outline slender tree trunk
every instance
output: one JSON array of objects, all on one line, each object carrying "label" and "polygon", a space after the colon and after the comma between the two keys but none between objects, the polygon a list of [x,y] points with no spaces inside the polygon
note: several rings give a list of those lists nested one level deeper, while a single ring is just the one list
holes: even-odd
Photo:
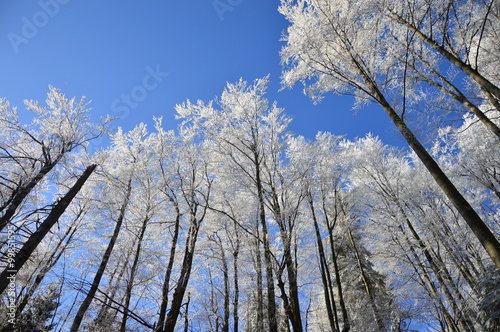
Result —
[{"label": "slender tree trunk", "polygon": [[[117,310],[111,308],[114,300],[117,293],[120,288],[120,284],[127,269],[125,262],[128,262],[132,253],[131,251],[127,251],[127,253],[124,259],[122,264],[119,263],[117,267],[110,274],[108,287],[105,291],[106,297],[102,303],[98,313],[94,321],[97,325],[102,324],[105,320],[110,318],[111,315],[109,315],[110,311],[113,311],[113,318],[117,316]],[[135,242],[132,244],[135,245]]]},{"label": "slender tree trunk", "polygon": [[226,257],[225,250],[221,238],[216,234],[215,236],[218,244],[221,255],[222,266],[223,278],[223,283],[224,289],[223,296],[224,300],[223,305],[223,317],[221,331],[224,332],[229,332],[230,303],[230,295],[229,278],[229,274],[228,263]]},{"label": "slender tree trunk", "polygon": [[255,241],[256,273],[257,284],[256,297],[257,306],[256,307],[257,312],[256,313],[256,324],[257,324],[256,328],[261,331],[265,330],[264,329],[264,314],[263,283],[262,260],[260,246],[259,221],[257,221],[257,237],[258,237]]},{"label": "slender tree trunk", "polygon": [[291,305],[285,288],[285,284],[283,281],[283,274],[285,267],[284,263],[279,269],[276,274],[278,288],[279,288],[281,292],[281,296],[283,303],[283,307],[285,311],[287,319],[286,317],[285,321],[284,319],[286,326],[288,332],[290,330],[289,326],[289,322],[293,318],[293,314],[291,310]]},{"label": "slender tree trunk", "polygon": [[24,308],[31,298],[45,277],[48,272],[55,266],[66,249],[71,242],[75,233],[76,233],[77,229],[76,227],[69,227],[68,229],[57,245],[54,249],[46,263],[40,271],[36,276],[31,286],[23,298],[20,302],[16,309],[16,317],[19,317]]},{"label": "slender tree trunk", "polygon": [[269,332],[277,332],[278,328],[276,316],[276,309],[275,292],[274,279],[272,265],[272,259],[269,242],[264,200],[263,185],[261,180],[260,159],[256,149],[254,150],[255,178],[257,190],[259,209],[259,216],[263,234],[262,234],[264,249],[264,255],[266,272],[267,290],[267,308],[269,324]]},{"label": "slender tree trunk", "polygon": [[129,307],[136,273],[138,266],[142,243],[147,226],[150,217],[146,216],[143,221],[139,236],[134,258],[130,273],[130,278],[128,281],[127,286],[125,292],[125,298],[123,306],[123,316],[120,328],[120,332],[126,332],[126,324],[128,316]]},{"label": "slender tree trunk", "polygon": [[155,332],[162,332],[165,325],[165,321],[168,304],[168,297],[170,281],[174,263],[179,233],[180,224],[180,220],[181,214],[176,202],[175,207],[177,215],[174,227],[174,232],[171,244],[169,260],[165,274],[164,281],[162,289],[162,299],[160,307],[160,311],[157,326]]},{"label": "slender tree trunk", "polygon": [[191,297],[189,293],[188,294],[187,302],[185,303],[186,307],[184,317],[184,332],[188,332],[189,328],[189,306]]},{"label": "slender tree trunk", "polygon": [[[30,300],[38,288],[48,272],[53,268],[60,258],[71,241],[77,229],[76,227],[69,227],[52,252],[44,265],[35,277],[29,288],[22,298],[17,306],[16,310],[15,317],[19,317]],[[13,324],[9,323],[1,332],[6,332],[15,331]],[[20,290],[19,293],[21,294],[24,290]]]},{"label": "slender tree trunk", "polygon": [[16,191],[11,198],[7,204],[1,207],[0,212],[5,209],[4,213],[0,219],[0,232],[6,226],[17,210],[17,209],[32,190],[36,186],[57,164],[62,156],[55,160],[42,166],[38,172],[27,184],[16,189]]},{"label": "slender tree trunk", "polygon": [[433,39],[425,34],[419,29],[399,15],[393,12],[393,16],[396,21],[404,26],[413,32],[426,43],[433,48],[454,65],[461,70],[471,78],[484,90],[496,97],[494,98],[500,99],[500,89],[483,76],[475,69],[447,50]]},{"label": "slender tree trunk", "polygon": [[353,248],[360,272],[363,283],[365,287],[365,290],[368,295],[374,318],[374,321],[379,331],[385,331],[385,327],[376,304],[375,301],[375,296],[373,292],[371,283],[365,273],[361,259],[361,256],[357,248],[356,242],[352,234],[352,232],[349,226],[347,226],[347,231]]},{"label": "slender tree trunk", "polygon": [[180,274],[173,296],[171,307],[167,315],[164,330],[166,332],[173,332],[179,315],[182,302],[189,281],[191,270],[198,233],[202,219],[198,220],[195,214],[195,209],[193,213],[186,241],[186,246]]},{"label": "slender tree trunk", "polygon": [[57,222],[76,195],[83,186],[96,167],[96,165],[89,165],[70,190],[57,202],[45,220],[40,225],[24,244],[23,246],[15,256],[12,263],[9,263],[5,270],[0,275],[0,294],[4,292],[11,280],[15,280],[16,275],[40,243],[50,230]]},{"label": "slender tree trunk", "polygon": [[238,257],[239,259],[240,241],[239,234],[237,230],[237,224],[235,223],[234,225],[236,237],[236,245],[233,251],[233,261],[234,277],[234,281],[233,288],[234,286],[233,309],[233,332],[239,332],[239,315],[238,310],[239,312],[239,277],[238,270],[239,272],[238,265],[239,264]]},{"label": "slender tree trunk", "polygon": [[333,262],[336,281],[339,301],[341,311],[343,320],[343,325],[342,332],[348,332],[350,329],[350,323],[344,299],[342,286],[339,269],[337,261],[336,251],[334,245],[333,232],[333,228],[329,227],[328,231],[332,257],[332,262]]},{"label": "slender tree trunk", "polygon": [[450,287],[459,301],[462,297],[450,277],[446,266],[440,264],[439,256],[433,255],[431,251],[418,234],[400,203],[396,201],[395,203],[403,217],[412,236],[414,238],[423,254],[429,264],[431,269],[436,277],[453,311],[458,318],[459,323],[465,331],[473,331],[469,329],[470,321],[470,317],[464,317],[461,313],[467,306],[464,301],[459,308],[454,297],[450,291]]},{"label": "slender tree trunk", "polygon": [[[439,311],[443,316],[449,328],[452,332],[458,332],[456,324],[443,303],[441,297],[425,266],[421,261],[418,256],[409,240],[406,236],[401,226],[400,229],[404,234],[406,240],[408,244],[416,263],[412,263],[412,267],[414,268],[416,275],[419,279],[431,298],[435,299],[439,308]],[[408,260],[411,262],[412,261],[408,256]],[[417,268],[420,267],[420,270]],[[427,285],[427,287],[424,286]],[[438,310],[438,308],[435,309]]]},{"label": "slender tree trunk", "polygon": [[90,288],[85,298],[81,304],[77,312],[70,330],[70,332],[77,332],[80,326],[84,316],[90,305],[96,293],[106,268],[115,244],[121,229],[122,224],[125,217],[126,210],[129,202],[132,190],[132,179],[130,178],[127,185],[125,198],[120,209],[120,212],[114,230],[102,259],[99,267],[95,275]]},{"label": "slender tree trunk", "polygon": [[[275,218],[280,230],[280,235],[283,245],[283,257],[284,259],[283,264],[286,269],[288,278],[288,292],[287,301],[288,303],[285,307],[287,315],[292,325],[294,332],[301,332],[303,331],[300,309],[300,303],[299,299],[297,278],[296,271],[296,265],[292,256],[291,239],[292,227],[290,222],[286,223],[279,203],[277,195],[273,187],[272,208]],[[286,294],[284,287],[280,287],[283,294]],[[280,276],[277,281],[282,282]]]},{"label": "slender tree trunk", "polygon": [[372,90],[374,97],[380,104],[401,133],[412,149],[417,155],[446,195],[461,215],[487,252],[499,270],[500,268],[500,243],[495,236],[481,218],[454,185],[432,157],[414,135],[401,118],[390,105],[374,83],[369,78],[366,74],[364,74],[366,81],[371,83]]},{"label": "slender tree trunk", "polygon": [[319,226],[317,220],[313,203],[312,198],[310,198],[309,203],[311,210],[314,225],[315,229],[316,238],[318,249],[318,253],[320,265],[320,268],[325,298],[325,302],[327,313],[329,319],[330,327],[332,331],[339,331],[338,320],[334,300],[331,296],[331,290],[327,279],[328,267],[326,256],[323,244],[321,237]]},{"label": "slender tree trunk", "polygon": [[[477,285],[476,279],[478,278],[480,274],[475,267],[468,257],[469,256],[458,252],[454,248],[461,247],[456,241],[449,226],[445,222],[444,217],[439,217],[443,230],[441,231],[432,231],[434,238],[439,240],[445,249],[449,257],[450,257],[464,279],[468,284],[473,292],[477,291],[476,287]],[[475,276],[472,275],[473,272]]]}]

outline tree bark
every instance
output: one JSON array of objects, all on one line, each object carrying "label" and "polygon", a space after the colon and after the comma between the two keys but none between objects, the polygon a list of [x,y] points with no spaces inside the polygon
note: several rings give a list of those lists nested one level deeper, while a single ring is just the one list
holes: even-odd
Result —
[{"label": "tree bark", "polygon": [[362,69],[360,65],[360,72],[367,82],[371,87],[373,96],[381,106],[396,126],[412,149],[417,155],[437,183],[464,219],[469,227],[478,239],[499,270],[500,268],[500,243],[495,236],[469,203],[458,190],[432,157],[423,146],[385,98],[376,85]]},{"label": "tree bark", "polygon": [[330,327],[332,331],[338,331],[339,329],[338,320],[335,303],[333,296],[333,291],[331,287],[331,278],[329,274],[328,266],[325,252],[319,228],[313,203],[312,197],[309,202],[311,210],[315,231],[318,249],[318,253],[320,265],[320,268],[325,298],[325,302],[327,313],[329,319]]},{"label": "tree bark", "polygon": [[358,266],[363,283],[365,287],[365,290],[369,298],[370,304],[373,314],[374,321],[379,331],[384,331],[385,329],[383,321],[380,315],[379,311],[375,302],[375,295],[372,289],[372,285],[365,273],[361,259],[361,256],[357,248],[357,246],[351,230],[349,226],[347,226],[347,231],[350,240],[353,247]]},{"label": "tree bark", "polygon": [[272,259],[269,242],[265,209],[263,186],[261,178],[260,162],[260,158],[256,148],[253,148],[255,171],[255,179],[257,190],[259,209],[259,217],[263,233],[262,235],[264,248],[264,253],[267,287],[267,301],[268,309],[267,307],[269,326],[269,332],[277,332],[278,328],[276,316],[276,309],[275,292],[274,279],[272,265]]},{"label": "tree bark", "polygon": [[[273,193],[272,202],[272,209],[274,213],[276,222],[278,224],[283,245],[283,264],[287,271],[288,281],[288,293],[287,300],[288,304],[285,306],[285,310],[292,325],[294,332],[301,332],[303,331],[300,309],[300,303],[299,299],[296,266],[293,259],[291,245],[291,239],[292,227],[290,222],[285,222],[282,210],[278,201],[278,197],[274,187],[272,189]],[[282,292],[284,295],[285,288],[280,286]],[[282,282],[280,277],[277,282]],[[287,217],[292,218],[292,215]]]},{"label": "tree bark", "polygon": [[89,165],[70,190],[57,202],[45,220],[40,225],[24,244],[23,246],[15,256],[12,263],[9,262],[8,266],[0,275],[0,294],[4,292],[8,285],[10,280],[14,280],[17,273],[22,267],[40,243],[50,230],[57,222],[76,195],[80,190],[95,169],[97,165]]},{"label": "tree bark", "polygon": [[120,332],[126,332],[126,324],[128,316],[129,307],[132,294],[132,291],[136,273],[139,261],[141,250],[142,241],[147,227],[147,224],[150,218],[147,214],[142,223],[142,227],[141,227],[133,263],[131,268],[130,275],[125,292],[125,298],[123,306],[123,316],[120,328]]},{"label": "tree bark", "polygon": [[177,214],[175,223],[174,228],[174,232],[171,245],[170,252],[169,260],[165,274],[164,281],[162,289],[162,299],[160,307],[160,311],[157,326],[155,332],[162,332],[165,324],[166,313],[168,305],[168,300],[169,286],[174,263],[179,233],[181,212],[180,212],[177,203],[175,203],[176,212]]},{"label": "tree bark", "polygon": [[493,95],[496,99],[500,99],[500,89],[468,64],[464,62],[459,58],[447,50],[433,39],[422,32],[422,31],[399,15],[393,12],[392,13],[396,21],[407,28],[412,31],[420,38],[426,43],[433,48],[454,65],[461,70],[470,77],[485,91]]},{"label": "tree bark", "polygon": [[167,315],[164,330],[166,332],[173,332],[179,315],[182,302],[190,276],[195,247],[199,229],[201,220],[198,220],[194,214],[191,221],[186,240],[186,248],[184,254],[180,275],[173,295],[171,307]]},{"label": "tree bark", "polygon": [[239,312],[238,314],[239,308],[239,285],[238,262],[240,246],[240,241],[239,234],[237,230],[237,225],[235,222],[234,224],[236,240],[236,244],[233,250],[233,259],[234,279],[234,283],[233,312],[233,331],[239,331]]},{"label": "tree bark", "polygon": [[56,160],[50,163],[45,164],[38,172],[25,186],[21,186],[13,196],[6,208],[5,212],[0,219],[0,231],[6,226],[17,210],[17,209],[32,190],[57,164],[60,159],[61,158],[57,158]]},{"label": "tree bark", "polygon": [[340,276],[340,271],[338,265],[336,252],[334,244],[333,235],[333,228],[329,227],[328,231],[329,235],[329,239],[331,250],[333,266],[334,266],[335,278],[336,280],[339,303],[341,310],[343,321],[343,325],[342,332],[348,332],[350,329],[350,323],[344,299],[341,279]]},{"label": "tree bark", "polygon": [[112,237],[111,237],[98,269],[95,275],[90,288],[85,298],[81,304],[76,314],[70,330],[70,332],[77,332],[80,326],[84,316],[90,305],[96,293],[106,268],[108,262],[121,229],[122,224],[125,217],[126,210],[129,202],[132,190],[132,179],[129,179],[126,193],[124,201],[122,204]]}]

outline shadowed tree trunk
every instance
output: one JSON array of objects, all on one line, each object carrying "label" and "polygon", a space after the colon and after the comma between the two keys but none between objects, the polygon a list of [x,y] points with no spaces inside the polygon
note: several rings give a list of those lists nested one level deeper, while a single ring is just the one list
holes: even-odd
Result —
[{"label": "shadowed tree trunk", "polygon": [[384,331],[385,327],[377,307],[375,300],[375,296],[373,292],[372,285],[365,273],[361,259],[361,257],[351,230],[349,226],[347,226],[347,231],[352,245],[354,250],[355,255],[358,265],[363,283],[365,287],[365,290],[368,295],[374,318],[374,321],[379,331]]},{"label": "shadowed tree trunk", "polygon": [[169,259],[166,270],[162,290],[162,299],[160,307],[160,311],[157,326],[155,332],[162,332],[165,324],[166,313],[168,305],[168,295],[170,286],[170,282],[176,251],[179,234],[180,222],[181,215],[177,201],[170,200],[174,202],[174,206],[176,211],[176,218],[174,226],[174,231],[170,249]]},{"label": "shadowed tree trunk", "polygon": [[45,220],[40,225],[37,229],[29,238],[13,259],[13,262],[9,262],[7,267],[0,275],[0,295],[6,289],[10,281],[11,280],[15,280],[15,276],[53,226],[57,222],[71,202],[95,169],[97,165],[89,165],[70,190],[57,202]]},{"label": "shadowed tree trunk", "polygon": [[32,190],[36,186],[57,164],[60,159],[60,157],[54,161],[49,163],[44,164],[35,176],[25,185],[19,187],[8,202],[0,211],[6,209],[4,213],[0,219],[0,231],[6,226],[17,210],[17,209]]},{"label": "shadowed tree trunk", "polygon": [[131,177],[128,181],[125,198],[121,206],[119,215],[114,230],[102,259],[99,267],[95,275],[90,288],[85,298],[81,304],[76,314],[70,330],[72,332],[76,332],[78,331],[84,316],[90,305],[96,293],[106,268],[115,244],[121,229],[132,190],[132,180]]},{"label": "shadowed tree trunk", "polygon": [[309,203],[315,229],[316,239],[317,244],[318,248],[318,253],[319,261],[325,299],[325,303],[330,325],[331,331],[339,331],[339,327],[336,307],[333,292],[333,290],[330,273],[324,248],[316,216],[314,205],[311,197]]},{"label": "shadowed tree trunk", "polygon": [[187,286],[191,273],[191,268],[193,260],[195,247],[198,234],[202,219],[197,219],[196,215],[192,215],[187,237],[186,240],[186,246],[179,278],[173,294],[171,306],[166,318],[164,332],[173,332],[178,318]]},{"label": "shadowed tree trunk", "polygon": [[[261,178],[261,158],[259,155],[256,146],[253,149],[253,159],[255,167],[255,181],[257,189],[258,202],[259,206],[259,217],[262,229],[262,240],[264,247],[264,254],[267,288],[267,309],[269,324],[269,332],[277,332],[278,328],[276,316],[276,307],[274,277],[272,266],[272,257],[270,249],[265,209],[263,186]],[[252,135],[255,135],[252,129]],[[257,141],[255,137],[253,141]]]},{"label": "shadowed tree trunk", "polygon": [[123,316],[120,328],[120,332],[126,332],[126,324],[128,316],[129,307],[132,294],[132,291],[137,270],[140,256],[142,243],[149,219],[152,218],[147,214],[142,223],[142,226],[138,237],[138,241],[134,257],[134,260],[130,272],[130,278],[128,281],[127,286],[125,292],[125,298],[123,306]]}]

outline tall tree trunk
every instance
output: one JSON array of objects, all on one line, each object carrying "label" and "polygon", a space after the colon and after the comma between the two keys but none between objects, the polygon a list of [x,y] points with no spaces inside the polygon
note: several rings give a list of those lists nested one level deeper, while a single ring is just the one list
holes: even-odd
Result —
[{"label": "tall tree trunk", "polygon": [[[277,200],[276,194],[274,194],[273,208],[275,213],[275,218],[280,229],[280,234],[283,244],[283,256],[284,260],[283,263],[287,271],[288,281],[288,293],[289,307],[285,307],[289,319],[292,325],[294,332],[302,332],[303,329],[301,317],[297,278],[296,267],[292,254],[291,243],[291,227],[287,228],[283,219],[281,209]],[[283,293],[284,288],[283,286],[282,291]]]},{"label": "tall tree trunk", "polygon": [[[415,261],[412,265],[413,269],[415,270],[415,274],[419,279],[424,287],[429,295],[429,297],[434,299],[437,303],[438,308],[436,309],[444,318],[449,328],[452,332],[458,332],[458,328],[455,322],[449,313],[443,302],[439,293],[426,268],[424,263],[420,259],[415,251],[413,246],[407,236],[402,227],[400,225],[400,229],[403,234]],[[408,261],[412,262],[411,258],[408,255]]]},{"label": "tall tree trunk", "polygon": [[0,208],[0,212],[5,209],[4,213],[0,219],[0,231],[6,226],[17,210],[17,209],[32,190],[58,163],[62,156],[62,155],[54,160],[55,161],[45,163],[38,172],[26,185],[18,187],[16,191],[5,205]]},{"label": "tall tree trunk", "polygon": [[164,331],[167,332],[173,332],[179,315],[182,302],[189,281],[196,243],[202,218],[198,220],[196,216],[196,209],[194,209],[191,220],[186,241],[186,246],[180,274],[173,296],[170,310],[167,315]]},{"label": "tall tree trunk", "polygon": [[120,328],[120,332],[126,332],[126,325],[133,286],[138,266],[142,243],[147,226],[150,216],[146,215],[142,223],[142,227],[141,227],[139,236],[137,241],[138,241],[136,249],[133,263],[131,268],[130,275],[125,292],[125,298],[123,306],[123,316]]},{"label": "tall tree trunk", "polygon": [[118,218],[114,230],[102,259],[99,267],[95,275],[90,288],[85,298],[81,304],[76,314],[70,330],[70,332],[77,332],[80,326],[84,316],[90,305],[96,293],[106,268],[115,244],[121,229],[122,224],[125,217],[126,210],[129,202],[132,190],[132,180],[131,177],[128,181],[125,198],[121,206]]},{"label": "tall tree trunk", "polygon": [[15,280],[16,275],[37,247],[53,226],[57,222],[76,195],[83,186],[96,167],[96,165],[89,165],[73,186],[55,205],[45,220],[40,225],[37,229],[29,238],[13,259],[13,262],[8,264],[6,268],[0,275],[0,294],[3,293],[9,284],[10,280]]},{"label": "tall tree trunk", "polygon": [[356,242],[352,234],[352,232],[349,226],[347,226],[347,230],[355,255],[362,280],[365,287],[365,290],[368,296],[374,317],[374,321],[379,331],[384,331],[385,327],[375,301],[375,297],[370,280],[368,278],[365,273],[360,254],[357,248]]},{"label": "tall tree trunk", "polygon": [[221,256],[222,267],[223,279],[223,285],[224,289],[223,294],[224,301],[223,302],[223,317],[222,321],[221,332],[229,332],[230,305],[230,294],[229,277],[229,273],[228,264],[226,256],[224,247],[221,239],[219,235],[215,233],[214,237],[219,248]]},{"label": "tall tree trunk", "polygon": [[367,74],[363,72],[363,75],[372,88],[373,97],[378,101],[413,150],[425,166],[451,202],[461,215],[487,252],[499,270],[500,268],[500,243],[495,236],[469,203],[458,190],[432,157],[414,135],[402,119],[390,105],[373,81],[372,82]]},{"label": "tall tree trunk", "polygon": [[399,15],[393,12],[392,11],[393,17],[396,21],[404,26],[413,32],[426,43],[433,48],[454,65],[475,81],[483,90],[488,92],[496,98],[500,100],[500,89],[483,76],[475,69],[470,65],[464,62],[458,57],[447,50],[437,42],[433,39],[422,32],[422,31]]},{"label": "tall tree trunk", "polygon": [[328,231],[329,235],[329,240],[331,249],[332,259],[337,287],[339,302],[343,320],[343,325],[342,332],[348,332],[350,329],[350,323],[344,299],[342,285],[340,275],[340,271],[338,265],[336,252],[334,244],[333,233],[333,227],[329,227]]},{"label": "tall tree trunk", "polygon": [[269,242],[269,233],[268,235],[264,198],[264,190],[261,178],[260,162],[260,158],[256,149],[254,149],[255,179],[257,190],[259,209],[259,216],[263,234],[262,235],[262,239],[264,247],[264,253],[267,288],[267,309],[269,325],[269,332],[278,332],[278,327],[276,315],[276,307],[274,279],[272,265],[272,257]]},{"label": "tall tree trunk", "polygon": [[223,267],[224,289],[224,314],[223,321],[222,332],[229,332],[229,327],[230,305],[230,298],[229,281],[228,268],[226,258],[223,249],[221,245],[222,258],[223,262]]},{"label": "tall tree trunk", "polygon": [[289,323],[293,318],[293,314],[291,309],[291,305],[287,293],[283,279],[283,274],[285,267],[286,267],[284,263],[283,263],[278,270],[276,274],[278,288],[279,288],[281,292],[281,296],[283,304],[283,307],[287,318],[284,321],[287,331],[290,331]]},{"label": "tall tree trunk", "polygon": [[313,203],[312,198],[310,198],[309,203],[311,210],[314,225],[315,229],[316,238],[318,249],[318,253],[320,265],[320,269],[322,280],[324,292],[326,309],[329,320],[330,326],[331,331],[339,331],[339,327],[338,320],[335,303],[333,296],[333,292],[332,287],[331,278],[329,274],[328,266],[325,252],[320,232],[319,225],[317,221],[315,210]]},{"label": "tall tree trunk", "polygon": [[[119,262],[115,268],[110,274],[108,286],[104,293],[106,294],[106,298],[102,302],[101,306],[94,320],[94,324],[97,325],[101,324],[107,319],[111,319],[111,315],[113,319],[117,316],[118,312],[117,310],[112,308],[113,302],[118,302],[115,298],[117,293],[120,289],[120,284],[127,269],[126,266],[126,262],[128,262],[132,254],[132,251],[127,251],[125,258],[123,259],[123,263]],[[134,243],[131,245],[135,245],[135,241]],[[110,312],[113,312],[112,316]]]},{"label": "tall tree trunk", "polygon": [[255,254],[256,260],[255,264],[256,270],[257,287],[256,294],[256,305],[257,303],[256,310],[256,326],[257,330],[264,331],[264,307],[263,282],[262,261],[260,243],[259,221],[257,221],[257,238],[255,241]]},{"label": "tall tree trunk", "polygon": [[233,250],[233,259],[234,279],[233,288],[234,286],[233,309],[233,332],[239,332],[239,312],[238,314],[239,308],[239,277],[238,270],[239,272],[238,265],[239,264],[238,257],[239,259],[240,241],[239,234],[237,230],[238,224],[234,223],[235,234],[236,238],[236,244]]},{"label": "tall tree trunk", "polygon": [[189,306],[191,297],[189,293],[188,294],[187,302],[185,304],[186,307],[184,317],[184,332],[188,332],[189,328]]},{"label": "tall tree trunk", "polygon": [[[72,240],[77,228],[70,226],[67,230],[56,246],[43,266],[34,278],[34,279],[31,285],[17,305],[16,310],[15,317],[19,317],[30,300],[38,288],[48,272],[54,267]],[[14,324],[9,323],[1,332],[7,332],[14,331]],[[22,289],[19,293],[23,293]]]},{"label": "tall tree trunk", "polygon": [[173,264],[174,264],[177,245],[179,235],[180,221],[181,214],[177,202],[174,205],[176,212],[176,218],[174,226],[174,232],[171,244],[169,260],[165,274],[164,281],[162,289],[162,298],[159,315],[158,321],[155,332],[162,332],[165,325],[165,321],[168,304],[168,296],[170,284],[171,275],[173,268]]},{"label": "tall tree trunk", "polygon": [[[467,312],[467,306],[460,293],[456,288],[446,266],[441,262],[438,255],[432,255],[432,251],[418,234],[403,208],[397,200],[395,203],[404,219],[409,230],[413,238],[414,238],[423,254],[429,264],[431,269],[436,277],[453,311],[458,318],[459,323],[465,331],[472,331],[469,326],[471,326],[470,317],[464,316],[460,313],[463,311]],[[455,298],[450,291],[450,287],[459,300],[462,299],[462,305],[459,307],[456,302]]]}]

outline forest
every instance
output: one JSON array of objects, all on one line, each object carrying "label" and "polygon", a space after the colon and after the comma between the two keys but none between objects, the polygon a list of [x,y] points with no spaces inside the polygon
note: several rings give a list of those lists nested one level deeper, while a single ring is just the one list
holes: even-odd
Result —
[{"label": "forest", "polygon": [[176,106],[177,130],[165,130],[162,117],[155,118],[153,127],[140,122],[133,130],[111,129],[112,117],[93,122],[91,105],[85,98],[67,97],[62,91],[50,85],[45,104],[30,100],[24,101],[33,118],[26,123],[7,99],[0,99],[0,332],[11,331],[120,331],[315,332],[500,331],[500,20],[500,2],[496,0],[280,0],[279,10],[289,23],[281,52],[283,89],[301,84],[314,103],[335,94],[355,96],[355,110],[373,103],[390,118],[408,146],[404,148],[387,145],[371,134],[352,140],[326,131],[309,140],[288,130],[292,119],[277,102],[265,98],[270,76],[228,83],[214,100],[186,101]]}]

